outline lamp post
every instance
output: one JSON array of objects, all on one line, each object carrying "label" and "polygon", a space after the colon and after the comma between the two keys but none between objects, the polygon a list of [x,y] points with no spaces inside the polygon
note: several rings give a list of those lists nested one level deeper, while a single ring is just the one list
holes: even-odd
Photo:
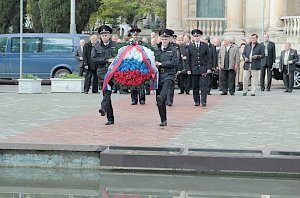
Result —
[{"label": "lamp post", "polygon": [[70,34],[75,34],[76,32],[75,16],[75,0],[71,0],[71,12],[70,12],[71,14],[70,19],[71,17],[70,28]]},{"label": "lamp post", "polygon": [[23,63],[23,0],[20,0],[20,79],[22,78],[23,74],[22,75]]},{"label": "lamp post", "polygon": [[264,39],[263,41],[264,31],[264,24],[265,20],[264,22],[265,14],[265,0],[263,0],[262,3],[263,4],[262,7],[262,24],[261,35],[262,33],[261,39],[263,43]]}]

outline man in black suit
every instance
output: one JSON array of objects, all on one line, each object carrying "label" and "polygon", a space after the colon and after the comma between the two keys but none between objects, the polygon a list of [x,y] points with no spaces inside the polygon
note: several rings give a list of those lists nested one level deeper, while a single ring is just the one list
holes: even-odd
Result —
[{"label": "man in black suit", "polygon": [[178,51],[175,47],[170,44],[172,33],[169,29],[162,29],[159,33],[159,34],[161,38],[161,43],[158,44],[158,61],[156,61],[156,64],[158,68],[159,74],[159,81],[158,88],[156,91],[156,99],[160,117],[161,121],[160,126],[167,126],[167,119],[166,104],[167,96],[169,93],[170,88],[172,87],[175,82],[176,73],[178,64],[179,64]]},{"label": "man in black suit", "polygon": [[[204,42],[208,45],[210,53],[212,64],[212,70],[216,70],[215,69],[217,66],[218,58],[216,48],[217,47],[212,44],[211,45],[210,38],[209,36],[205,36],[204,38]],[[209,73],[207,75],[207,94],[210,95],[211,95],[210,90],[211,92],[211,75],[213,74]]]},{"label": "man in black suit", "polygon": [[267,83],[266,90],[269,91],[270,91],[271,86],[272,78],[271,70],[274,63],[275,63],[276,57],[275,43],[270,41],[269,40],[269,36],[270,35],[266,34],[264,36],[264,42],[260,43],[263,45],[265,54],[265,57],[261,59],[261,70],[260,83],[261,91],[264,91],[265,89],[265,82],[266,70],[267,72]]},{"label": "man in black suit", "polygon": [[285,46],[285,51],[284,49],[281,53],[279,67],[281,68],[279,68],[283,73],[283,80],[285,87],[285,92],[291,93],[293,89],[294,83],[294,70],[295,72],[296,64],[294,63],[298,62],[299,58],[297,52],[297,50],[293,49],[291,49],[291,43],[286,43]]},{"label": "man in black suit", "polygon": [[[195,29],[190,33],[192,34],[194,38],[194,42],[193,44],[188,46],[187,51],[187,70],[189,75],[192,75],[192,79],[193,97],[195,104],[195,106],[199,106],[201,102],[202,106],[206,106],[207,102],[207,74],[210,73],[212,68],[211,55],[207,44],[203,42],[200,42],[202,33],[202,31],[197,29]],[[200,99],[200,95],[199,92],[201,89],[201,101]]]},{"label": "man in black suit", "polygon": [[92,80],[92,93],[97,93],[98,91],[98,83],[97,70],[96,66],[93,62],[91,58],[91,53],[93,48],[96,44],[98,39],[96,35],[92,35],[90,38],[90,41],[84,45],[83,50],[83,65],[87,71],[86,70],[86,74],[84,84],[84,93],[87,94],[88,94],[91,83]]}]

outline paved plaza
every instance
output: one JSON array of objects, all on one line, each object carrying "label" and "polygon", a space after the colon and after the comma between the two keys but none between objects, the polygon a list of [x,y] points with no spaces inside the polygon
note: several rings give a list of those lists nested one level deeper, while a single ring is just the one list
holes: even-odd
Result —
[{"label": "paved plaza", "polygon": [[293,151],[300,151],[300,90],[296,90],[292,93],[283,93],[282,87],[277,86],[269,92],[257,92],[257,96],[242,96],[242,92],[238,92],[233,96],[221,96],[218,90],[212,90],[212,95],[208,96],[208,107],[195,107],[193,102],[192,95],[180,95],[176,92],[173,107],[168,107],[168,127],[159,127],[160,121],[153,91],[146,99],[146,105],[131,106],[130,95],[113,94],[112,97],[115,116],[115,125],[109,126],[104,125],[106,118],[99,115],[98,110],[102,94],[60,93],[50,93],[50,86],[42,86],[42,94],[17,94],[17,85],[0,85],[0,142],[17,143],[94,145],[164,146],[171,147],[206,148],[255,149]]}]

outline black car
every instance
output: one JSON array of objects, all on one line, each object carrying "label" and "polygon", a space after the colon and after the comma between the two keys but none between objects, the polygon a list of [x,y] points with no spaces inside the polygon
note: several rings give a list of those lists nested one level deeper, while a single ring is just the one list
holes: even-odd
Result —
[{"label": "black car", "polygon": [[[282,80],[283,78],[282,70],[280,73],[279,68],[279,61],[280,57],[277,57],[276,60],[275,64],[272,69],[272,75],[274,79],[278,80]],[[294,88],[300,88],[300,57],[299,55],[299,60],[296,64],[296,69],[294,73]]]}]

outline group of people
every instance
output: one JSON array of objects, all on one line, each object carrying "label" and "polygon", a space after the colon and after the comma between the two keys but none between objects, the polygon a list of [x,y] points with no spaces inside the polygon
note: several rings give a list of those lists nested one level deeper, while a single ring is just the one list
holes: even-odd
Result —
[{"label": "group of people", "polygon": [[[172,106],[173,102],[175,83],[176,79],[178,82],[178,86],[180,90],[179,94],[190,94],[190,89],[192,92],[195,106],[201,106],[205,107],[207,104],[207,95],[210,95],[211,88],[214,84],[218,84],[222,95],[235,95],[235,89],[243,91],[243,96],[247,95],[249,85],[251,85],[251,96],[255,96],[259,81],[261,91],[270,91],[272,78],[271,74],[271,70],[276,58],[275,44],[269,40],[269,35],[265,34],[263,43],[258,43],[258,34],[252,34],[250,40],[242,40],[239,46],[236,44],[234,38],[227,35],[221,43],[218,38],[214,38],[212,44],[209,36],[203,36],[203,32],[198,29],[191,30],[191,34],[176,36],[172,30],[168,29],[163,29],[159,31],[159,37],[153,32],[150,37],[150,44],[157,53],[156,65],[159,73],[158,87],[156,90],[156,100],[161,121],[159,126],[167,126],[167,110],[166,106]],[[109,26],[101,25],[98,30],[100,37],[100,41],[98,41],[97,35],[92,35],[89,42],[85,43],[80,40],[80,46],[76,53],[76,58],[82,62],[81,75],[84,68],[86,69],[85,80],[84,93],[87,94],[92,86],[92,93],[97,93],[99,89],[102,89],[104,77],[110,64],[113,60],[113,53],[115,49],[120,41],[116,38],[112,39],[112,30]],[[295,69],[295,64],[298,60],[297,50],[291,49],[291,43],[286,43],[286,49],[281,52],[280,61],[280,68],[283,72],[283,76],[286,92],[292,92],[293,86],[293,73]],[[103,92],[103,97],[99,111],[102,116],[107,116],[107,121],[106,125],[110,125],[114,124],[114,118],[113,109],[111,101],[111,93],[118,86],[111,80],[105,88]],[[132,105],[139,104],[144,105],[146,101],[146,94],[150,94],[150,87],[144,85],[130,90]],[[131,43],[141,44],[149,39],[139,39],[141,30],[137,28],[132,28],[130,32],[132,36],[130,40]],[[267,83],[264,82],[267,75]]]}]

